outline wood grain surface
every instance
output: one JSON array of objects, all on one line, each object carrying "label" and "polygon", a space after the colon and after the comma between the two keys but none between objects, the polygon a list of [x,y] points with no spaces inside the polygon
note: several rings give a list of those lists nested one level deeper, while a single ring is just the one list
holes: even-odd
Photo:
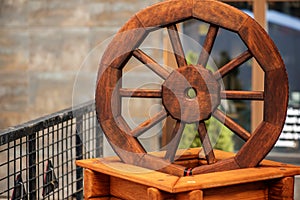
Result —
[{"label": "wood grain surface", "polygon": [[[118,157],[108,157],[106,158],[98,158],[76,161],[77,165],[85,168],[85,179],[84,189],[85,199],[100,199],[104,198],[129,199],[137,200],[142,199],[196,199],[215,200],[220,199],[229,200],[250,199],[254,200],[259,199],[269,199],[273,200],[278,199],[284,199],[293,200],[294,176],[300,173],[300,167],[266,160],[262,161],[259,167],[240,169],[236,169],[228,171],[200,174],[192,176],[180,177],[132,165],[126,164],[120,161]],[[188,159],[197,158],[199,149],[191,149],[184,152],[181,161]],[[232,153],[225,152],[216,150],[215,155],[217,160],[223,160],[232,157]],[[152,152],[159,157],[163,157],[163,153],[159,152]]]}]

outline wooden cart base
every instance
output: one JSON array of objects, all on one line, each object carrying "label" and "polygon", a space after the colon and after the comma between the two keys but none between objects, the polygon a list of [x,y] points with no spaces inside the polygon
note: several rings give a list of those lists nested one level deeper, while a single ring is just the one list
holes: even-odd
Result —
[{"label": "wooden cart base", "polygon": [[[84,193],[85,199],[131,199],[135,200],[148,199],[154,200],[169,199],[177,199],[214,200],[218,199],[227,200],[236,200],[249,199],[257,200],[261,199],[292,200],[294,196],[294,176],[300,174],[300,167],[266,160],[263,161],[259,167],[203,174],[183,177],[179,177],[123,163],[116,157],[81,160],[76,161],[77,165],[85,168],[84,173]],[[233,155],[220,151],[216,151],[216,155],[217,159],[225,159]],[[199,150],[192,149],[185,152],[184,155],[192,158]],[[183,161],[188,165],[192,165],[202,160],[190,159]]]}]

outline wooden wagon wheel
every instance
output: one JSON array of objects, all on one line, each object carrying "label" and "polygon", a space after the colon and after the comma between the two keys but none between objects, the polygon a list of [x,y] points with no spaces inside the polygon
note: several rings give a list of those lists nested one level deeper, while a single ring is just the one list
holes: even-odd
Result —
[{"label": "wooden wagon wheel", "polygon": [[[217,1],[207,0],[173,0],[156,4],[137,13],[125,24],[114,38],[106,50],[100,63],[96,93],[96,106],[97,116],[103,130],[114,150],[125,163],[132,164],[180,176],[187,175],[257,166],[275,144],[281,132],[285,121],[288,99],[288,82],[284,64],[274,44],[262,27],[249,16],[235,8]],[[264,91],[221,91],[218,81],[234,69],[254,57],[264,71]],[[179,143],[184,124],[198,122],[198,130],[208,164],[199,166],[187,171],[186,167],[172,163]],[[212,146],[207,136],[207,132],[204,121],[212,116],[219,120],[223,120],[225,125],[246,142],[234,157],[224,160],[216,160]],[[220,27],[238,34],[248,48],[245,52],[233,59],[222,67],[215,74],[205,68],[218,31]],[[250,133],[217,108],[222,98],[232,99],[255,100],[263,101],[263,120],[257,128]],[[210,26],[197,65],[187,65],[181,42],[176,28],[176,24],[193,18],[210,24]],[[166,70],[140,49],[139,46],[149,33],[160,28],[167,28],[179,69],[171,73]],[[165,80],[160,90],[132,90],[122,87],[121,81],[123,68],[132,55]],[[177,120],[173,133],[173,140],[164,158],[159,158],[147,153],[137,138],[147,130],[169,115]],[[143,98],[162,98],[164,109],[153,117],[131,130],[121,114],[121,98],[129,96]],[[186,96],[189,89],[194,91],[197,96]]]}]

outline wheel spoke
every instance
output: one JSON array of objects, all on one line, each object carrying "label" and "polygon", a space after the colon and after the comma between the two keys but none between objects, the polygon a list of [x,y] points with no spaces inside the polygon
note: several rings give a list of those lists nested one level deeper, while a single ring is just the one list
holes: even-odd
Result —
[{"label": "wheel spoke", "polygon": [[214,44],[219,28],[219,27],[212,24],[211,24],[209,28],[208,32],[205,39],[203,47],[198,60],[198,64],[203,66],[205,67],[208,61],[209,57],[210,54]]},{"label": "wheel spoke", "polygon": [[214,73],[215,78],[218,80],[225,76],[226,75],[232,70],[249,60],[252,56],[251,52],[248,50],[247,50],[241,54],[237,57],[232,60],[226,64]]},{"label": "wheel spoke", "polygon": [[160,98],[162,97],[162,93],[161,90],[149,89],[134,89],[122,88],[118,91],[120,91],[120,96],[125,97],[142,98]]},{"label": "wheel spoke", "polygon": [[264,92],[262,91],[238,91],[228,90],[226,91],[221,91],[221,99],[225,99],[234,100],[236,99],[241,100],[264,100]]},{"label": "wheel spoke", "polygon": [[180,121],[176,121],[176,123],[172,133],[171,138],[172,138],[169,144],[168,145],[167,150],[165,155],[165,159],[171,161],[169,162],[173,162],[176,154],[176,152],[178,148],[179,143],[181,139],[181,138],[185,125],[186,124]]},{"label": "wheel spoke", "polygon": [[173,49],[174,53],[178,66],[179,67],[186,66],[187,64],[185,57],[185,56],[178,32],[176,25],[177,24],[173,24],[167,27],[169,36]]},{"label": "wheel spoke", "polygon": [[216,162],[216,160],[211,143],[209,137],[208,133],[207,132],[206,126],[203,120],[202,122],[200,122],[198,127],[198,131],[202,145],[205,155],[206,159],[208,163],[208,164],[212,164]]},{"label": "wheel spoke", "polygon": [[139,137],[141,135],[146,131],[148,130],[161,121],[165,118],[167,117],[167,113],[165,109],[163,109],[163,110],[156,114],[156,115],[140,124],[139,126],[130,132],[131,135],[135,137]]},{"label": "wheel spoke", "polygon": [[244,140],[247,141],[250,137],[251,136],[249,132],[235,122],[229,117],[223,113],[223,112],[218,109],[213,113],[213,116],[217,119],[222,123],[224,122],[224,125],[229,128],[229,129],[235,133]]},{"label": "wheel spoke", "polygon": [[166,80],[170,73],[165,69],[161,66],[155,61],[141,50],[139,49],[137,49],[133,51],[133,56],[136,58],[148,67],[159,76],[165,80]]},{"label": "wheel spoke", "polygon": [[116,121],[118,125],[122,130],[126,132],[130,132],[131,130],[124,118],[122,116],[118,116],[117,118],[116,116]]}]

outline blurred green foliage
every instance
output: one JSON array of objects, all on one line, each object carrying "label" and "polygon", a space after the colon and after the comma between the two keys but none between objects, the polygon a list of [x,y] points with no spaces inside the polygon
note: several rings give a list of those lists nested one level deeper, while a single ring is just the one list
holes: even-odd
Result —
[{"label": "blurred green foliage", "polygon": [[[233,152],[234,148],[234,145],[232,139],[233,133],[226,127],[216,119],[212,117],[211,118],[205,121],[205,122],[207,129],[208,134],[212,145],[214,149],[217,149],[229,152]],[[179,148],[184,149],[188,148],[201,147],[201,144],[196,123],[191,123],[193,124],[186,124],[183,133],[179,146]]]}]

